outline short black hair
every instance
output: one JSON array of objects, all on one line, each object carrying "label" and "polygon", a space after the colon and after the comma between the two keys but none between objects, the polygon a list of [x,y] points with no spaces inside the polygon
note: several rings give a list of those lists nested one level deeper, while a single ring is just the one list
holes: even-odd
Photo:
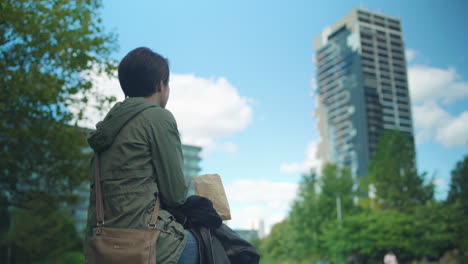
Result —
[{"label": "short black hair", "polygon": [[134,97],[145,97],[150,96],[157,92],[156,88],[161,81],[163,81],[164,85],[167,85],[169,80],[169,71],[168,60],[150,49],[145,47],[139,47],[129,52],[122,60],[119,65],[118,74],[120,84],[125,96]]}]

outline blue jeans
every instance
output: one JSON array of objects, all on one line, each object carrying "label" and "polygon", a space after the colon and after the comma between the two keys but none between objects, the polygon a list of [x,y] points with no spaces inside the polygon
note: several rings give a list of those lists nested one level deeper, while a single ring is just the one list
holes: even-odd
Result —
[{"label": "blue jeans", "polygon": [[187,239],[186,245],[178,261],[178,264],[198,264],[199,262],[199,257],[198,242],[196,238],[192,233],[191,231],[187,230],[185,230],[185,234]]}]

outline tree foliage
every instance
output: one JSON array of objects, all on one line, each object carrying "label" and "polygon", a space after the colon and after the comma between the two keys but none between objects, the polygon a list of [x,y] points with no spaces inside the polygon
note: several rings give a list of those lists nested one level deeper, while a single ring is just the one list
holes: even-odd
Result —
[{"label": "tree foliage", "polygon": [[271,257],[278,259],[284,259],[290,256],[289,251],[294,242],[291,239],[289,225],[289,223],[285,220],[274,225],[269,236],[263,241],[260,249],[262,253],[268,253],[263,255],[268,255]]},{"label": "tree foliage", "polygon": [[353,200],[356,196],[354,188],[354,182],[349,169],[345,168],[340,168],[336,165],[332,164],[327,164],[324,168],[320,180],[319,209],[326,218],[324,220],[337,219],[337,199],[339,199],[341,204],[341,212],[342,216],[349,214],[355,210],[355,206]]},{"label": "tree foliage", "polygon": [[[458,161],[451,173],[451,178],[450,187],[447,198],[447,203],[450,205],[459,205],[466,223],[468,223],[468,155],[465,155],[462,160]],[[460,249],[465,252],[468,252],[468,225],[466,224],[458,231],[457,243]],[[468,255],[465,260],[468,262]]]},{"label": "tree foliage", "polygon": [[264,252],[277,259],[287,258],[308,263],[314,260],[325,259],[330,255],[323,243],[322,236],[324,226],[337,218],[337,197],[341,202],[341,211],[344,216],[351,214],[356,208],[353,202],[354,192],[353,181],[350,171],[344,168],[340,168],[332,164],[328,164],[324,168],[319,179],[314,171],[302,177],[297,197],[292,206],[288,219],[273,228],[269,237],[262,242]]},{"label": "tree foliage", "polygon": [[60,208],[58,204],[52,199],[42,197],[42,200],[33,200],[26,202],[25,209],[16,209],[12,211],[12,225],[9,232],[3,241],[11,246],[12,254],[16,263],[46,262],[50,262],[64,258],[72,252],[80,252],[82,249],[81,241],[75,229],[73,219],[71,219],[67,210]]},{"label": "tree foliage", "polygon": [[[0,254],[2,258],[0,262],[4,262],[5,241],[9,241],[8,247],[14,254],[13,261],[31,263],[38,258],[48,257],[37,251],[51,244],[59,248],[73,248],[67,246],[68,241],[75,241],[67,211],[59,211],[75,201],[73,190],[89,177],[89,153],[85,152],[87,131],[76,126],[76,122],[83,118],[83,109],[89,105],[89,98],[93,97],[99,104],[115,100],[96,93],[90,75],[98,72],[110,74],[115,68],[115,62],[109,59],[110,54],[116,50],[114,34],[105,33],[99,15],[101,0],[2,0],[0,8],[0,86],[2,90],[0,98],[0,201],[2,218]],[[49,216],[42,214],[31,204],[32,202],[48,201],[53,211],[48,210]],[[25,230],[32,232],[27,240]],[[53,239],[60,239],[60,243]]]},{"label": "tree foliage", "polygon": [[334,255],[352,256],[356,263],[379,263],[385,254],[391,250],[395,252],[400,262],[409,263],[413,260],[425,257],[430,259],[437,260],[447,251],[456,248],[455,244],[457,233],[462,227],[462,223],[459,212],[459,208],[455,206],[447,207],[438,205],[429,207],[421,206],[411,214],[393,209],[385,210],[367,210],[344,219],[342,228],[336,228],[335,223],[330,223],[324,232],[324,240],[327,246]]},{"label": "tree foliage", "polygon": [[457,163],[454,169],[452,170],[451,175],[450,189],[449,190],[447,200],[450,204],[458,201],[463,205],[463,209],[466,215],[468,215],[468,154],[462,160]]},{"label": "tree foliage", "polygon": [[[112,72],[114,62],[108,59],[115,47],[112,43],[116,39],[113,35],[104,33],[98,13],[101,3],[97,0],[4,0],[0,18],[0,86],[3,90],[0,94],[0,168],[0,189],[7,194],[9,201],[16,206],[32,198],[31,193],[43,192],[60,194],[67,193],[83,179],[87,172],[82,165],[85,132],[69,124],[82,118],[83,102],[87,102],[89,96],[96,96],[92,92],[92,80],[86,76],[93,70]],[[78,111],[72,112],[69,107],[78,107]]]},{"label": "tree foliage", "polygon": [[[368,203],[360,202],[368,199],[361,197],[362,193],[356,191],[356,183],[367,184],[369,179],[353,179],[348,169],[339,169],[336,165],[328,164],[318,177],[314,172],[303,176],[296,199],[293,204],[289,216],[284,221],[273,228],[269,236],[261,241],[263,263],[313,263],[318,260],[327,260],[339,263],[380,263],[387,252],[391,250],[395,252],[401,264],[423,259],[438,260],[448,252],[459,252],[459,263],[465,263],[464,252],[468,252],[467,227],[468,217],[463,210],[463,196],[459,196],[460,175],[464,175],[464,162],[459,162],[453,172],[455,185],[448,203],[433,200],[432,186],[424,183],[423,178],[415,173],[412,167],[414,163],[381,150],[381,156],[386,155],[384,159],[373,160],[374,173],[379,172],[373,180],[377,187],[388,187],[392,192],[377,192],[377,197]],[[337,197],[341,198],[342,212],[342,220],[337,220]],[[400,183],[392,183],[401,179],[405,185],[416,184],[419,186],[404,186]],[[392,144],[407,144],[397,135],[392,135],[401,142]],[[408,190],[399,197],[395,194],[399,190]],[[387,168],[389,175],[380,175],[386,172],[379,168]],[[390,153],[396,150],[385,144]],[[355,203],[355,197],[359,197],[360,203]],[[407,159],[412,159],[411,155],[405,155]],[[403,172],[395,173],[399,167]]]},{"label": "tree foliage", "polygon": [[318,210],[318,195],[317,191],[318,183],[315,172],[311,170],[311,173],[307,175],[303,175],[296,200],[293,203],[289,217],[290,233],[289,235],[294,242],[296,246],[291,248],[291,251],[288,252],[290,256],[296,259],[300,259],[305,258],[312,253],[316,254],[319,249],[319,239],[320,231],[321,215],[316,213]]},{"label": "tree foliage", "polygon": [[416,168],[415,159],[414,143],[409,134],[399,131],[387,131],[381,136],[377,151],[371,162],[369,173],[370,182],[375,186],[377,198],[383,205],[386,208],[406,209],[412,206],[423,204],[433,198],[433,183],[425,184],[424,179],[424,175],[419,175]]}]

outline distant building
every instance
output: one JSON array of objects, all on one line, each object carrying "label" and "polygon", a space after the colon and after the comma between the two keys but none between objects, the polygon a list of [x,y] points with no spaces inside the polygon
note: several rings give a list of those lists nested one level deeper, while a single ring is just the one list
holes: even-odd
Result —
[{"label": "distant building", "polygon": [[404,132],[413,139],[413,125],[406,67],[405,52],[400,20],[397,18],[361,9],[355,9],[340,20],[327,28],[314,40],[316,54],[315,58],[317,69],[317,102],[316,115],[318,119],[318,128],[321,138],[318,154],[324,163],[336,163],[350,168],[354,176],[361,176],[367,173],[370,161],[376,151],[380,135],[386,130],[399,130]]},{"label": "distant building", "polygon": [[265,237],[266,236],[265,231],[265,227],[264,220],[262,219],[260,219],[258,229],[258,237],[261,239]]},{"label": "distant building", "polygon": [[87,221],[87,217],[89,202],[90,191],[89,190],[90,186],[88,181],[86,181],[80,186],[74,190],[74,194],[76,194],[79,198],[79,200],[72,206],[73,217],[75,221],[75,228],[80,235],[84,235],[84,232],[86,227]]},{"label": "distant building", "polygon": [[200,165],[201,159],[200,155],[202,148],[197,146],[183,144],[182,147],[183,154],[184,158],[184,174],[186,178],[187,181],[190,182],[190,186],[188,194],[189,196],[195,194],[194,190],[194,186],[192,180],[193,177],[198,176],[201,170],[201,166]]},{"label": "distant building", "polygon": [[234,229],[235,232],[242,238],[248,241],[252,241],[252,240],[260,238],[257,230],[250,230],[238,229]]}]

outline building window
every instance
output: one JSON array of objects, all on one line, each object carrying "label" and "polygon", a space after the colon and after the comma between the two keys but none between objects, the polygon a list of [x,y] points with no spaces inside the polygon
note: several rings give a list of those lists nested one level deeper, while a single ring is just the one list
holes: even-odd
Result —
[{"label": "building window", "polygon": [[394,60],[403,61],[404,59],[404,58],[401,54],[401,56],[393,54],[392,53],[392,57]]},{"label": "building window", "polygon": [[376,74],[375,73],[365,72],[364,74],[364,78],[376,79],[374,78],[376,78]]},{"label": "building window", "polygon": [[384,46],[378,45],[378,49],[385,51],[387,51],[387,50],[386,46]]},{"label": "building window", "polygon": [[374,55],[374,52],[372,50],[362,49],[362,52],[370,55]]},{"label": "building window", "polygon": [[388,60],[383,58],[379,58],[379,61],[380,65],[388,66],[389,64],[388,65]]},{"label": "building window", "polygon": [[406,119],[408,123],[409,121],[410,123],[409,118],[410,118],[408,114],[402,113],[399,114],[400,119]]},{"label": "building window", "polygon": [[372,40],[372,35],[363,33],[360,34],[362,35],[360,35],[362,39]]},{"label": "building window", "polygon": [[393,20],[395,19],[388,18],[388,22],[391,24],[394,24],[399,26],[400,24],[401,23],[397,20]]},{"label": "building window", "polygon": [[389,28],[396,31],[400,31],[400,27],[398,26],[393,25],[389,25]]},{"label": "building window", "polygon": [[382,87],[386,87],[390,88],[391,86],[389,81],[387,80],[381,80],[381,85]]},{"label": "building window", "polygon": [[392,91],[390,90],[384,89],[383,88],[382,93],[392,95]]},{"label": "building window", "polygon": [[362,42],[361,44],[366,47],[371,48],[374,46],[370,43]]},{"label": "building window", "polygon": [[401,49],[402,45],[402,44],[397,42],[391,41],[391,45],[396,47],[400,47]]},{"label": "building window", "polygon": [[376,20],[374,24],[381,27],[385,27],[385,24],[381,22],[377,21]]},{"label": "building window", "polygon": [[381,79],[388,80],[390,80],[390,77],[387,75],[382,74],[380,75]]},{"label": "building window", "polygon": [[393,54],[401,55],[402,56],[403,55],[402,51],[393,49],[391,50]]},{"label": "building window", "polygon": [[398,108],[398,111],[402,113],[409,113],[409,110],[408,109]]},{"label": "building window", "polygon": [[394,39],[399,40],[401,39],[400,35],[394,34],[393,35],[391,32],[390,37]]},{"label": "building window", "polygon": [[362,59],[362,60],[372,62],[374,62],[374,59],[372,58],[367,57],[363,56]]},{"label": "building window", "polygon": [[386,39],[384,38],[379,38],[378,36],[377,41],[380,43],[386,44]]},{"label": "building window", "polygon": [[371,23],[369,19],[365,18],[360,16],[358,19],[360,22],[369,23]]},{"label": "building window", "polygon": [[384,88],[386,88],[391,89],[391,85],[387,82],[381,82],[381,86]]},{"label": "building window", "polygon": [[404,77],[405,73],[405,72],[394,70],[394,73],[401,75],[403,75]]},{"label": "building window", "polygon": [[388,58],[388,55],[384,54],[379,52],[379,54],[378,52],[379,57],[386,58]]}]

